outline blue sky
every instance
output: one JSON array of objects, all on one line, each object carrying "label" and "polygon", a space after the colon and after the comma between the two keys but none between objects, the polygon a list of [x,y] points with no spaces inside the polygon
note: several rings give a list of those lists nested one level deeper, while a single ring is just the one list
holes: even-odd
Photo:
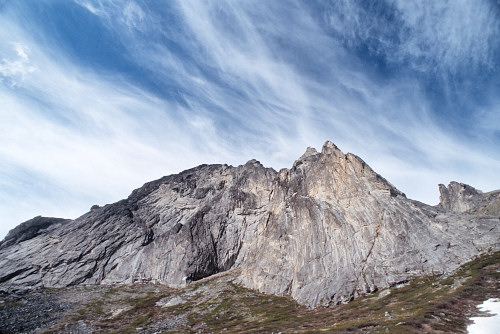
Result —
[{"label": "blue sky", "polygon": [[16,225],[36,215],[76,218],[95,204],[101,205],[119,200],[145,182],[204,163],[224,163],[238,165],[254,158],[275,169],[288,167],[310,146],[320,149],[325,140],[331,140],[345,152],[354,152],[411,198],[435,205],[438,201],[437,184],[455,180],[488,191],[500,188],[500,6],[499,0],[410,1],[234,1],[30,0],[0,1],[0,238]]}]

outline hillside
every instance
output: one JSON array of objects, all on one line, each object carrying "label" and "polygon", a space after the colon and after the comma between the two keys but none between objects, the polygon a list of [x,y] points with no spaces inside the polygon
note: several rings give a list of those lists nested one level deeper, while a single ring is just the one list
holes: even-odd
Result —
[{"label": "hillside", "polygon": [[77,285],[102,284],[159,283],[175,289],[216,274],[231,271],[236,284],[265,293],[291,297],[300,304],[311,308],[345,303],[361,296],[404,283],[416,277],[448,273],[481,254],[500,249],[500,192],[483,193],[470,186],[454,182],[447,187],[441,186],[441,203],[434,207],[409,199],[356,155],[343,153],[332,142],[326,142],[320,153],[310,148],[289,168],[278,171],[263,167],[256,159],[237,167],[222,165],[204,165],[148,183],[133,192],[127,199],[102,207],[94,206],[89,212],[74,220],[37,217],[12,230],[0,245],[0,292],[19,293],[44,288],[58,288]]},{"label": "hillside", "polygon": [[261,332],[312,333],[323,332],[418,333],[465,333],[470,316],[480,314],[474,306],[482,301],[493,297],[500,298],[500,252],[476,258],[451,275],[438,275],[414,279],[403,284],[358,299],[350,303],[310,310],[298,304],[291,298],[263,294],[234,283],[238,273],[233,270],[204,279],[183,288],[172,288],[148,283],[105,286],[101,285],[81,286],[43,290],[25,295],[0,298],[0,332],[79,333],[105,332],[116,333],[252,333]]}]

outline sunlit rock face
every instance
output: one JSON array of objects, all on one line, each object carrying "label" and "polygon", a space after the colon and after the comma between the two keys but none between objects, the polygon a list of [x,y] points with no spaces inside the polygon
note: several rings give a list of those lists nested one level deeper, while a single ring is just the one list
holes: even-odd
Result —
[{"label": "sunlit rock face", "polygon": [[500,191],[496,191],[485,193],[466,184],[454,182],[451,182],[447,187],[442,184],[439,185],[440,195],[440,206],[446,210],[459,213],[469,212],[493,215],[500,215]]},{"label": "sunlit rock face", "polygon": [[238,268],[239,282],[248,287],[272,294],[290,295],[301,303],[311,307],[348,301],[360,295],[393,285],[416,276],[450,271],[477,255],[486,251],[500,249],[500,192],[483,193],[469,186],[452,182],[447,188],[441,185],[441,203],[434,207],[409,199],[355,155],[342,153],[332,142],[326,142],[320,153],[311,148],[288,169],[278,171],[263,167],[256,159],[237,167],[222,165],[204,165],[148,183],[133,192],[127,199],[102,207],[93,206],[91,211],[72,221],[39,217],[12,231],[0,245],[0,289],[7,292],[46,287],[58,287],[77,284],[151,282],[180,286],[222,271]]},{"label": "sunlit rock face", "polygon": [[[331,143],[326,143],[321,153],[310,152],[295,162],[291,170],[282,170],[274,184],[270,207],[265,222],[260,224],[247,254],[241,264],[242,270],[241,281],[246,285],[269,293],[290,294],[301,303],[312,306],[349,301],[359,295],[392,285],[415,276],[442,272],[452,270],[471,257],[486,250],[499,247],[499,225],[498,212],[496,217],[468,214],[453,210],[461,199],[455,195],[449,199],[450,207],[443,205],[432,207],[410,200],[356,156],[351,154],[344,154]],[[482,199],[482,193],[475,191],[475,196]]]}]

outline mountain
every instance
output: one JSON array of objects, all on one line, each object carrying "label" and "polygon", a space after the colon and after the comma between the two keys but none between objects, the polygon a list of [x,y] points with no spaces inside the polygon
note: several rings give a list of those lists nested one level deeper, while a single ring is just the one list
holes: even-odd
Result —
[{"label": "mountain", "polygon": [[440,185],[441,199],[439,206],[431,206],[409,199],[355,155],[341,152],[332,142],[326,142],[320,153],[310,147],[290,168],[278,171],[263,167],[256,159],[237,167],[222,165],[204,165],[148,183],[136,190],[126,199],[103,207],[93,206],[89,212],[74,220],[37,217],[20,225],[11,231],[0,245],[0,292],[23,292],[44,287],[60,287],[82,284],[101,284],[150,282],[179,287],[215,274],[234,269],[236,283],[266,293],[291,296],[300,303],[309,307],[347,302],[359,296],[408,281],[413,277],[450,272],[480,254],[500,249],[500,191],[484,193],[467,185],[453,182],[447,187]]}]

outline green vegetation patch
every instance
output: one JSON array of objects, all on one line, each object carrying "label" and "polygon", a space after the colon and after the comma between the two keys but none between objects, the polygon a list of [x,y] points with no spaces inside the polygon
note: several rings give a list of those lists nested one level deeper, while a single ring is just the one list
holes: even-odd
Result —
[{"label": "green vegetation patch", "polygon": [[[193,333],[197,332],[230,333],[286,332],[291,333],[345,332],[396,333],[465,333],[469,317],[477,313],[475,306],[488,298],[499,297],[500,285],[500,252],[482,256],[464,265],[455,274],[447,276],[441,275],[413,279],[403,286],[382,291],[359,298],[347,304],[309,310],[298,304],[291,298],[263,294],[240,286],[233,282],[235,275],[231,272],[197,282],[183,289],[176,289],[150,284],[140,284],[131,286],[87,287],[84,293],[91,293],[92,297],[83,300],[56,325],[51,327],[47,332],[63,332],[84,322],[85,326],[100,332],[115,333],[159,332],[166,333]],[[67,289],[64,293],[71,294],[73,290]],[[169,306],[169,301],[175,301]]]}]

